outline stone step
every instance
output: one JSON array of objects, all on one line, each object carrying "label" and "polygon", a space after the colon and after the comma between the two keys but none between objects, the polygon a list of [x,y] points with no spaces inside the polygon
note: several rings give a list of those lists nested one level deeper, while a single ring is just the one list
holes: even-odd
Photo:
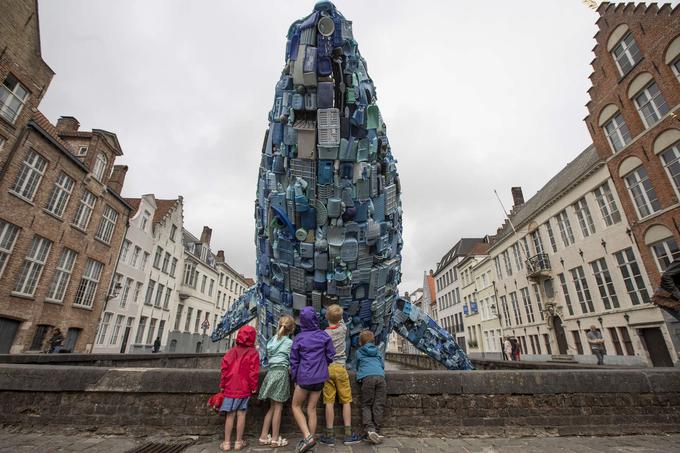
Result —
[{"label": "stone step", "polygon": [[548,361],[550,362],[565,363],[577,363],[573,355],[552,355],[550,360]]}]

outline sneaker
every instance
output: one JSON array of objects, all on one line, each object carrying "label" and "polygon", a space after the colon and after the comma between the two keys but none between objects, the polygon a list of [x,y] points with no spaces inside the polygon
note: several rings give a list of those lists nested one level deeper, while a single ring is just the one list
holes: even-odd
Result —
[{"label": "sneaker", "polygon": [[345,436],[343,444],[346,445],[351,445],[356,444],[361,442],[362,440],[360,436],[356,434],[353,434],[349,436]]},{"label": "sneaker", "polygon": [[335,437],[328,436],[322,435],[319,439],[319,443],[320,443],[327,446],[335,446]]},{"label": "sneaker", "polygon": [[313,436],[310,436],[306,438],[299,441],[297,445],[296,452],[297,453],[304,453],[314,448],[316,444],[316,441]]},{"label": "sneaker", "polygon": [[374,444],[378,444],[382,442],[382,436],[380,436],[377,432],[373,430],[369,430],[367,434],[368,437],[370,441]]}]

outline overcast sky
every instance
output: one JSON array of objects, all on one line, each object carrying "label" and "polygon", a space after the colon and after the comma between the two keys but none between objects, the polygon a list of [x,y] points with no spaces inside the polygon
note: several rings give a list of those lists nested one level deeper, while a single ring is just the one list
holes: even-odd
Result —
[{"label": "overcast sky", "polygon": [[[453,1],[337,0],[335,4],[354,25],[354,35],[377,88],[378,100],[402,182],[404,218],[403,280],[400,291],[410,291],[421,286],[423,271],[433,267],[459,238],[493,234],[505,218],[492,190],[497,189],[507,208],[511,206],[510,186],[522,185],[526,200],[591,142],[584,120],[597,14],[577,0],[522,1]],[[57,72],[40,108],[54,123],[60,115],[77,116],[83,129],[100,128],[117,133],[125,154],[116,163],[130,165],[122,195],[133,198],[149,192],[162,199],[184,195],[185,226],[198,236],[204,224],[213,227],[212,248],[225,250],[226,259],[246,276],[254,275],[253,212],[259,156],[275,86],[284,63],[285,35],[291,22],[311,12],[314,1],[41,0],[40,4],[43,59]]]}]

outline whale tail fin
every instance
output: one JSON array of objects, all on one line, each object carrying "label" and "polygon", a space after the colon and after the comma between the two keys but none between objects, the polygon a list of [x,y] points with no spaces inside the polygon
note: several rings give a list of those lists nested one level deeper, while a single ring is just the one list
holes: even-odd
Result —
[{"label": "whale tail fin", "polygon": [[225,313],[222,318],[216,326],[211,336],[211,341],[216,342],[222,340],[241,327],[249,322],[257,316],[257,286],[252,286],[247,290],[233,303]]},{"label": "whale tail fin", "polygon": [[405,298],[398,298],[395,304],[392,329],[398,334],[414,345],[418,349],[451,370],[470,370],[474,368],[469,358],[450,333],[437,324],[432,318]]}]

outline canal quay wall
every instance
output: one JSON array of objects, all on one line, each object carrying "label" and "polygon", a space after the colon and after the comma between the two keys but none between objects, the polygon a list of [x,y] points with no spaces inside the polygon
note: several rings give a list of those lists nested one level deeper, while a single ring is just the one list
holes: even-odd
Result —
[{"label": "canal quay wall", "polygon": [[[674,369],[601,369],[504,370],[451,371],[441,370],[399,370],[386,372],[388,394],[384,425],[387,434],[422,436],[533,436],[640,434],[680,432],[680,370]],[[20,356],[3,356],[0,366],[0,424],[17,426],[61,429],[65,427],[95,431],[99,433],[208,435],[220,432],[224,418],[213,413],[207,405],[208,397],[219,389],[219,371],[211,365],[219,361],[219,354],[179,357],[147,356],[149,367],[141,360],[129,361],[98,358],[102,366],[77,366],[87,363],[74,355],[57,355],[65,364],[56,364],[52,356],[34,356],[33,360],[44,364],[8,363],[21,360]],[[250,404],[247,426],[250,434],[256,434],[267,406],[254,399]],[[352,375],[353,407],[353,424],[360,427],[359,388]],[[283,418],[283,432],[297,432],[287,406]],[[153,358],[171,366],[162,368]],[[319,405],[319,417],[323,416],[323,408]],[[338,418],[336,426],[343,425]]]}]

